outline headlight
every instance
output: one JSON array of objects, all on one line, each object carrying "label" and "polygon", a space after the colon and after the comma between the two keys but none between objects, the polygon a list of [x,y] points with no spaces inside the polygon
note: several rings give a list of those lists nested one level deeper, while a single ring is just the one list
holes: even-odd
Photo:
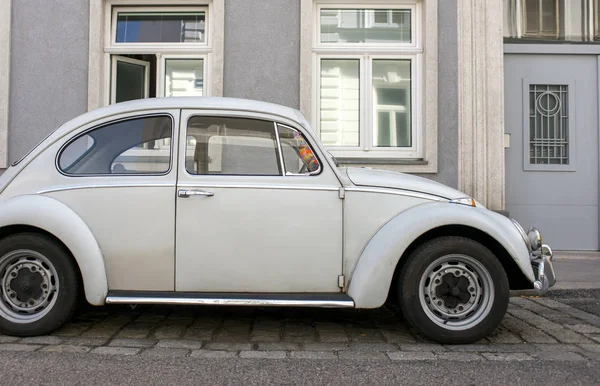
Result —
[{"label": "headlight", "polygon": [[527,234],[530,245],[532,249],[532,251],[536,251],[542,247],[542,236],[540,232],[537,228],[533,227],[531,227],[528,232]]},{"label": "headlight", "polygon": [[515,220],[511,218],[511,222],[515,225],[528,249],[531,253],[532,249],[532,245],[528,236],[523,227]]}]

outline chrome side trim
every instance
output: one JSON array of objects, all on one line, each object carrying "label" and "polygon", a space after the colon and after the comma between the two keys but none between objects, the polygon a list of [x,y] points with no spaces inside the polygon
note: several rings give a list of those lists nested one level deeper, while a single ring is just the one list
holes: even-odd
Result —
[{"label": "chrome side trim", "polygon": [[179,184],[178,187],[185,188],[226,188],[249,189],[269,189],[292,190],[305,190],[328,191],[338,191],[340,187],[322,187],[295,185],[286,186],[286,185],[255,184],[249,184],[245,185],[241,184],[235,184],[227,185],[229,184],[191,183],[187,183],[183,184]]},{"label": "chrome side trim", "polygon": [[191,298],[187,297],[162,297],[128,296],[108,295],[106,299],[106,304],[144,304],[167,305],[200,305],[223,306],[259,306],[263,307],[267,306],[284,307],[305,307],[328,308],[354,308],[354,302],[351,300],[324,300],[318,299],[314,300],[308,299],[304,300],[294,299],[285,300],[281,299],[251,298],[238,298],[234,297],[228,298],[222,297],[218,298],[208,297],[204,298],[200,297]]},{"label": "chrome side trim", "polygon": [[448,199],[433,195],[429,194],[403,190],[394,188],[387,189],[383,188],[354,187],[345,188],[346,192],[359,192],[376,193],[397,195],[420,198],[437,201],[449,201]]},{"label": "chrome side trim", "polygon": [[38,194],[45,194],[55,192],[73,190],[85,189],[108,188],[120,188],[143,187],[171,187],[175,188],[175,183],[121,183],[111,184],[107,183],[105,184],[92,184],[72,185],[62,186],[40,190],[35,193]]}]

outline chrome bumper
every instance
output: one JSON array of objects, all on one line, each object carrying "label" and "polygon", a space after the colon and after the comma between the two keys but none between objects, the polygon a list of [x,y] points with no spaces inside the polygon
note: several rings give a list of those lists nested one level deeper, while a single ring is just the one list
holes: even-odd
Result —
[{"label": "chrome bumper", "polygon": [[556,279],[554,268],[552,262],[552,251],[550,247],[546,245],[542,245],[542,247],[536,251],[533,251],[531,257],[531,262],[534,273],[536,279],[533,284],[534,286],[534,290],[539,294],[544,294],[551,287],[555,285]]}]

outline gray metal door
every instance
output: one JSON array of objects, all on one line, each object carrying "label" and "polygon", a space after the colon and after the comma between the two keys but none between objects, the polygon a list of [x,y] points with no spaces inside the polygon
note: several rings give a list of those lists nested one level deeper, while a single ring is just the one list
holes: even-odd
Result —
[{"label": "gray metal door", "polygon": [[598,57],[594,55],[539,55],[505,54],[505,131],[510,134],[510,146],[506,151],[506,210],[525,227],[533,225],[541,230],[545,243],[558,250],[598,250],[598,175],[599,171],[598,104]]}]

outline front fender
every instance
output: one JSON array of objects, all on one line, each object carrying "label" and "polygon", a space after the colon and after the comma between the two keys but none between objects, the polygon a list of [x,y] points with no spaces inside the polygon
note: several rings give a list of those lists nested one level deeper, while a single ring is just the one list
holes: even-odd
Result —
[{"label": "front fender", "polygon": [[64,243],[73,255],[79,267],[82,277],[86,299],[90,304],[97,305],[104,304],[108,289],[107,279],[103,257],[95,238],[86,224],[79,216],[63,203],[49,197],[37,195],[23,195],[0,201],[0,227],[15,225],[26,225],[42,229],[52,234]]},{"label": "front fender", "polygon": [[432,202],[415,206],[399,214],[383,226],[370,240],[363,251],[349,282],[348,293],[353,299],[357,308],[377,308],[385,303],[396,267],[403,254],[413,241],[425,233],[437,227],[449,225],[463,225],[478,229],[488,234],[500,243],[515,261],[531,283],[535,280],[529,257],[529,252],[518,231],[508,218],[487,209],[470,207],[463,205],[444,202]]}]

